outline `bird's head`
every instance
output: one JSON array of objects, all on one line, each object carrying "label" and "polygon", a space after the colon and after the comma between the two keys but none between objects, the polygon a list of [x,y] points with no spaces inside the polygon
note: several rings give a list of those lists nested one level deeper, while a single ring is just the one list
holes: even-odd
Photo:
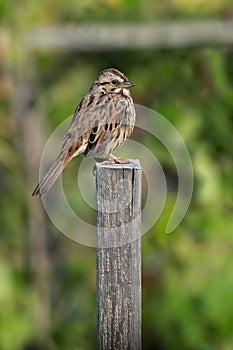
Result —
[{"label": "bird's head", "polygon": [[105,70],[101,72],[94,84],[95,87],[102,87],[105,92],[110,93],[120,93],[121,91],[125,91],[134,86],[135,84],[129,81],[127,77],[122,73],[116,69],[111,68]]}]

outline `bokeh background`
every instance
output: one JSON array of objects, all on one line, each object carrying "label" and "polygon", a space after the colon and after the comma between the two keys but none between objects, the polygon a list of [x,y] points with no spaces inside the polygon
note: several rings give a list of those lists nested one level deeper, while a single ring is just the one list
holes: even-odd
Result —
[{"label": "bokeh background", "polygon": [[[54,48],[50,46],[31,49],[33,34],[38,27],[48,29],[65,25],[99,25],[106,26],[128,24],[156,24],[184,20],[187,24],[197,20],[227,20],[232,17],[232,0],[214,0],[210,2],[202,0],[172,0],[160,2],[151,0],[109,0],[80,2],[72,0],[12,1],[0,0],[0,65],[0,116],[1,120],[0,137],[0,222],[1,230],[0,259],[0,350],[40,349],[87,350],[96,348],[95,249],[77,244],[58,232],[47,218],[40,201],[31,197],[31,192],[37,181],[40,156],[48,136],[62,121],[73,113],[75,107],[100,71],[108,67],[115,67],[125,72],[136,85],[132,92],[136,103],[150,107],[164,116],[177,128],[188,148],[193,162],[195,182],[193,197],[188,213],[178,228],[171,234],[165,234],[165,228],[176,197],[177,183],[176,169],[170,156],[161,144],[146,134],[136,134],[135,138],[149,147],[158,158],[166,175],[169,190],[164,211],[155,226],[142,239],[143,281],[143,349],[216,350],[233,350],[233,257],[232,177],[233,133],[233,44],[206,43],[169,48],[165,45],[147,47],[91,48]],[[81,160],[77,158],[66,168],[65,185],[77,212],[95,222],[95,213],[84,206],[69,184],[69,177],[76,172]]]}]

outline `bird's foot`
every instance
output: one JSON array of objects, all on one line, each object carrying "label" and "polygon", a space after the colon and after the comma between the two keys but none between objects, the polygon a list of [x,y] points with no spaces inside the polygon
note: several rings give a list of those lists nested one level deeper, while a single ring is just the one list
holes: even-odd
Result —
[{"label": "bird's foot", "polygon": [[[97,159],[95,160],[102,164],[106,165],[119,164],[128,164],[132,162],[132,159],[121,159],[115,156],[111,155],[111,158],[106,160],[101,159],[103,160],[98,159],[97,161]],[[94,165],[93,170],[92,172],[95,177],[96,175],[96,165]]]},{"label": "bird's foot", "polygon": [[117,157],[112,154],[110,154],[110,156],[111,158],[103,162],[103,164],[111,165],[112,164],[127,164],[131,162],[133,160],[129,159],[121,159]]},{"label": "bird's foot", "polygon": [[114,159],[110,159],[103,162],[102,164],[110,165],[113,164],[126,164],[131,163],[132,160],[130,159],[126,159],[112,158]]}]

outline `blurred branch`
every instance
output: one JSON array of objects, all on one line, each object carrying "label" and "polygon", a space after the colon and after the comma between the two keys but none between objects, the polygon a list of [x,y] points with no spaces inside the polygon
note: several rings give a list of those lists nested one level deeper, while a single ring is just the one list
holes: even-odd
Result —
[{"label": "blurred branch", "polygon": [[29,49],[44,49],[48,50],[63,49],[73,49],[81,51],[107,50],[128,48],[132,49],[155,48],[170,48],[194,46],[207,45],[224,45],[233,43],[233,20],[211,20],[191,21],[166,22],[158,22],[154,24],[136,24],[114,25],[90,25],[68,26],[46,27],[39,27],[32,29],[24,38],[24,42]]}]

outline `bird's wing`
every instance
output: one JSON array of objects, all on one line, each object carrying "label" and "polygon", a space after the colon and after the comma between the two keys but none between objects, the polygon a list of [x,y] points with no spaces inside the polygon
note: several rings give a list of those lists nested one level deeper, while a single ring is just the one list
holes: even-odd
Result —
[{"label": "bird's wing", "polygon": [[105,138],[107,133],[112,132],[120,127],[124,121],[126,112],[126,106],[124,101],[120,99],[113,99],[108,95],[97,95],[93,93],[85,96],[76,109],[69,129],[63,140],[62,146],[62,150],[69,158],[85,152],[88,145],[92,145],[91,148],[97,143],[97,138],[99,144]]}]

